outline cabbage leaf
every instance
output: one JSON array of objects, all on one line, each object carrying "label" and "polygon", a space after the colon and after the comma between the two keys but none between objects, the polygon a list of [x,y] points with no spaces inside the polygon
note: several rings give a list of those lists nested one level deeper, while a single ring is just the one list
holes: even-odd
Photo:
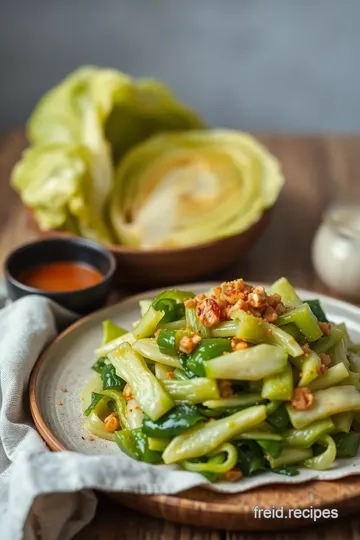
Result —
[{"label": "cabbage leaf", "polygon": [[44,95],[35,108],[27,124],[28,139],[34,144],[47,144],[51,142],[68,142],[83,143],[86,136],[86,125],[88,112],[96,108],[103,137],[109,142],[114,161],[118,161],[128,149],[156,133],[166,131],[200,128],[203,124],[199,116],[178,101],[168,88],[159,81],[150,79],[134,79],[127,75],[113,69],[101,69],[92,66],[80,68],[64,79],[61,83]]}]

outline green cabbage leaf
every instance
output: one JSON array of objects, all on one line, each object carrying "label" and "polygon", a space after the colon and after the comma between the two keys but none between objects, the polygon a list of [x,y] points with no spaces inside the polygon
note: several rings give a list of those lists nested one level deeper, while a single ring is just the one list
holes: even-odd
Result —
[{"label": "green cabbage leaf", "polygon": [[101,207],[96,200],[97,187],[95,182],[102,183],[105,179],[97,177],[94,168],[94,157],[90,150],[85,146],[70,144],[49,144],[29,148],[24,153],[22,159],[15,167],[12,174],[12,184],[21,194],[22,200],[27,207],[31,208],[41,230],[64,229],[75,234],[84,236],[94,240],[106,243],[111,242],[113,238],[103,220]]}]

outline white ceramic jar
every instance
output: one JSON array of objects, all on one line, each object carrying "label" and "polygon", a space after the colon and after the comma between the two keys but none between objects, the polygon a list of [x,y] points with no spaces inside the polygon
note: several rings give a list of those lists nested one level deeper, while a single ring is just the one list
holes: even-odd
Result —
[{"label": "white ceramic jar", "polygon": [[312,254],[314,266],[319,276],[329,287],[337,292],[343,297],[356,300],[360,300],[360,205],[354,204],[339,204],[328,209],[324,216],[323,221],[316,233],[313,243]]}]

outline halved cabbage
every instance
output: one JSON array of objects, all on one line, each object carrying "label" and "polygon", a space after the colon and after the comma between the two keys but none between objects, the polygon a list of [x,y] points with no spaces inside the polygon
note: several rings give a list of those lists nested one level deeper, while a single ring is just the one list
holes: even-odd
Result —
[{"label": "halved cabbage", "polygon": [[110,219],[118,241],[122,244],[145,249],[184,246],[210,241],[244,231],[257,221],[266,209],[274,204],[284,183],[284,179],[278,162],[261,144],[248,134],[240,132],[221,130],[210,130],[157,135],[135,147],[128,153],[120,164],[116,173],[114,190],[110,197]]}]

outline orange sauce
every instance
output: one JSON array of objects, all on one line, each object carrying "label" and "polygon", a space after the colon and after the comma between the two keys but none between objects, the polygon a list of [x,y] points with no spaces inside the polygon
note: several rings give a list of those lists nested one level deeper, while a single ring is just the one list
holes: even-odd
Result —
[{"label": "orange sauce", "polygon": [[21,275],[20,280],[25,285],[45,291],[60,292],[72,291],[86,288],[97,284],[103,279],[103,275],[93,267],[78,263],[70,262],[55,262],[43,266],[39,266],[25,272]]}]

